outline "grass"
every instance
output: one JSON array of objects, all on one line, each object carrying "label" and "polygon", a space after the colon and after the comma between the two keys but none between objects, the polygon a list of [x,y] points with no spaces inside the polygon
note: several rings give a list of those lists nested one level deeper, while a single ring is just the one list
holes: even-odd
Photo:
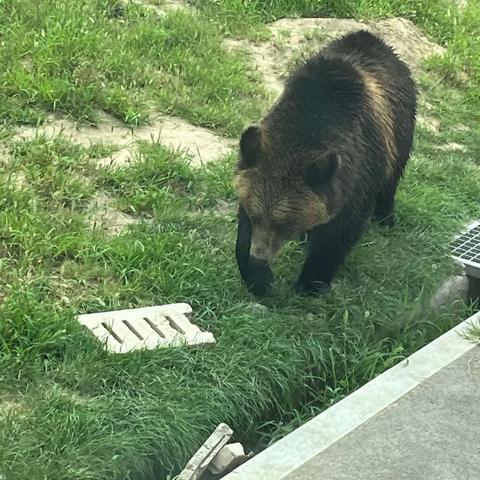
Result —
[{"label": "grass", "polygon": [[477,322],[477,324],[473,324],[467,333],[467,338],[475,342],[480,343],[480,327]]},{"label": "grass", "polygon": [[[473,44],[461,52],[462,36],[470,33],[470,17],[447,32],[452,17],[415,2],[313,2],[252,2],[246,11],[240,1],[197,3],[198,13],[175,12],[161,18],[138,6],[121,7],[115,2],[84,0],[66,9],[61,1],[27,2],[1,5],[0,19],[11,40],[0,44],[0,54],[6,66],[2,73],[1,135],[8,153],[0,157],[0,337],[0,474],[7,480],[38,480],[162,479],[177,472],[220,421],[229,423],[247,448],[260,449],[340,399],[469,315],[469,307],[457,302],[434,314],[428,307],[429,296],[455,267],[447,257],[449,239],[466,220],[479,216],[478,110],[471,96],[477,81]],[[304,256],[299,245],[287,245],[276,268],[279,277],[274,295],[260,304],[241,287],[233,256],[235,228],[235,197],[231,184],[234,155],[200,169],[191,167],[185,157],[158,144],[142,143],[138,163],[115,170],[100,167],[97,160],[107,152],[104,146],[80,147],[61,137],[16,141],[10,135],[17,122],[33,122],[54,109],[91,122],[99,107],[133,124],[146,118],[149,105],[233,135],[247,119],[254,119],[266,101],[255,75],[246,66],[246,58],[223,51],[222,35],[251,35],[268,20],[283,15],[309,14],[318,3],[330,8],[332,14],[366,16],[397,14],[401,10],[447,42],[454,40],[446,59],[432,62],[423,84],[432,114],[442,119],[439,134],[418,128],[415,153],[398,195],[398,225],[389,232],[372,225],[340,271],[333,291],[318,300],[294,297],[290,286]],[[197,323],[217,336],[215,347],[145,351],[123,356],[107,355],[73,319],[77,313],[176,302],[191,302]],[[90,203],[99,190],[109,195],[115,207],[141,220],[117,237],[89,226]],[[451,142],[463,143],[467,151],[438,151],[436,145]],[[79,66],[90,72],[79,83],[74,73]],[[457,76],[461,65],[470,77],[469,86]]]},{"label": "grass", "polygon": [[219,28],[191,12],[183,10],[160,17],[150,10],[135,3],[123,4],[114,0],[83,0],[70,5],[60,0],[48,0],[41,2],[21,0],[15,3],[7,2],[0,9],[0,27],[8,40],[0,43],[0,59],[4,67],[0,76],[0,120],[11,122],[24,122],[35,123],[45,117],[45,111],[58,111],[73,115],[83,121],[92,122],[96,121],[96,111],[101,109],[133,125],[146,121],[152,105],[167,114],[175,113],[197,124],[216,128],[220,131],[237,134],[247,118],[258,113],[258,106],[262,91],[257,77],[247,67],[242,57],[228,53],[223,46]]}]

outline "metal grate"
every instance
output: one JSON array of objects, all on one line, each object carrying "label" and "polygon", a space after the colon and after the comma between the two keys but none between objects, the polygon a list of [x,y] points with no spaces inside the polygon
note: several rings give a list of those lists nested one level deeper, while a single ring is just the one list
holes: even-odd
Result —
[{"label": "metal grate", "polygon": [[480,269],[480,221],[478,221],[469,226],[466,231],[457,237],[452,244],[452,257],[465,266],[474,268],[475,270]]},{"label": "metal grate", "polygon": [[193,312],[190,305],[183,303],[175,304],[80,315],[77,318],[79,322],[90,330],[104,345],[108,351],[118,353],[126,353],[133,350],[144,349],[153,349],[158,347],[177,346],[184,344],[193,345],[215,343],[214,337],[211,333],[202,331],[195,325],[190,322],[189,318]]}]

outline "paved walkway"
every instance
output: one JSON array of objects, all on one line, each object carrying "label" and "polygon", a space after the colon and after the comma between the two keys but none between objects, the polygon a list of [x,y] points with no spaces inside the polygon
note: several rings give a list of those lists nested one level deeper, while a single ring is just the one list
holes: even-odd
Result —
[{"label": "paved walkway", "polygon": [[476,347],[428,379],[399,400],[310,460],[285,478],[289,480],[390,480],[480,480],[480,347]]},{"label": "paved walkway", "polygon": [[223,480],[480,480],[480,347],[462,337],[472,322],[480,322],[480,314],[477,314],[387,371],[226,476]]}]

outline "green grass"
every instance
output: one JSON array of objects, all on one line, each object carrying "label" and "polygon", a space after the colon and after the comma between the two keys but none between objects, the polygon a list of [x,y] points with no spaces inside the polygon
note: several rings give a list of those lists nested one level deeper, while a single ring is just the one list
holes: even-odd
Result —
[{"label": "green grass", "polygon": [[96,110],[101,109],[133,125],[146,120],[152,105],[167,114],[175,113],[197,124],[216,128],[220,131],[237,134],[247,119],[258,114],[262,90],[255,74],[247,68],[244,58],[226,51],[223,46],[219,28],[193,12],[178,11],[161,18],[150,10],[133,3],[124,6],[115,0],[84,0],[70,4],[60,0],[48,0],[40,2],[21,0],[0,6],[0,26],[4,40],[0,45],[0,59],[3,66],[0,76],[0,120],[15,122],[36,122],[44,117],[45,110],[65,112],[85,121],[96,121]]},{"label": "green grass", "polygon": [[[5,66],[1,74],[0,135],[9,155],[0,155],[0,472],[8,480],[43,480],[164,479],[178,471],[219,422],[227,422],[248,448],[260,449],[343,397],[471,314],[470,308],[458,302],[435,313],[428,308],[429,296],[455,267],[448,257],[448,241],[464,222],[480,215],[479,121],[473,92],[478,80],[474,42],[462,49],[474,22],[466,17],[453,28],[452,17],[436,8],[437,2],[323,2],[260,2],[222,1],[199,4],[197,13],[177,12],[161,18],[135,5],[122,10],[116,2],[86,0],[64,7],[61,1],[30,2],[25,0],[0,5],[1,34],[10,41],[0,42],[0,54]],[[276,267],[278,278],[274,295],[260,304],[242,288],[234,261],[235,197],[231,184],[234,155],[200,169],[191,168],[186,158],[157,144],[143,143],[139,162],[114,171],[98,166],[97,160],[107,153],[107,146],[79,147],[60,137],[15,142],[9,137],[16,123],[34,121],[54,109],[91,122],[100,108],[132,123],[142,121],[151,105],[223,132],[236,133],[246,120],[255,119],[265,102],[261,87],[241,56],[226,53],[221,44],[222,34],[261,36],[264,22],[280,16],[312,13],[321,4],[327,13],[368,17],[404,13],[449,44],[447,59],[431,62],[421,89],[442,126],[437,134],[418,128],[415,153],[398,195],[398,225],[389,232],[372,225],[339,273],[333,291],[320,299],[293,297],[292,284],[304,255],[297,244],[287,245]],[[218,344],[209,348],[154,350],[121,356],[107,355],[73,319],[77,313],[176,302],[191,302],[197,324],[215,334]],[[115,207],[141,220],[117,237],[89,225],[90,203],[99,190],[109,195]],[[451,142],[463,143],[467,152],[438,152],[436,145]],[[470,77],[469,85],[456,74],[463,67]]]},{"label": "green grass", "polygon": [[[453,267],[446,259],[447,240],[463,220],[478,214],[478,169],[464,153],[441,153],[431,162],[430,146],[434,138],[420,131],[416,155],[400,192],[398,203],[399,226],[389,232],[372,226],[341,271],[334,291],[321,299],[302,299],[292,296],[290,283],[303,255],[298,247],[290,244],[277,269],[280,276],[275,295],[262,310],[240,285],[232,254],[234,231],[233,214],[214,214],[217,201],[231,202],[230,169],[233,159],[200,171],[192,170],[181,157],[156,145],[143,145],[143,162],[114,172],[95,167],[95,152],[72,146],[62,139],[25,141],[11,148],[13,159],[2,172],[1,235],[4,252],[0,272],[2,283],[0,376],[3,402],[0,419],[0,464],[8,479],[33,478],[155,478],[176,471],[219,421],[231,423],[238,439],[255,448],[276,437],[279,422],[289,422],[296,414],[300,420],[337,400],[459,321],[467,313],[460,304],[435,315],[424,306],[431,292]],[[106,355],[74,321],[74,313],[187,300],[193,304],[197,323],[215,334],[219,342],[214,348],[148,351],[121,357]],[[83,214],[96,188],[111,193],[121,208],[148,220],[116,238],[88,229]],[[14,173],[24,179],[21,188],[8,181]]]},{"label": "green grass", "polygon": [[477,321],[477,324],[473,324],[467,333],[467,338],[475,342],[480,343],[480,326]]}]

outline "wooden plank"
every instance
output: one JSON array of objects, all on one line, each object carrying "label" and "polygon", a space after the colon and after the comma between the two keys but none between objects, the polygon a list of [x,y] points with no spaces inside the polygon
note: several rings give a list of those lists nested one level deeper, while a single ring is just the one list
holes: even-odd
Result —
[{"label": "wooden plank", "polygon": [[184,469],[177,478],[177,480],[198,480],[215,457],[231,438],[233,432],[228,425],[221,423],[216,429],[198,450],[190,460]]}]

